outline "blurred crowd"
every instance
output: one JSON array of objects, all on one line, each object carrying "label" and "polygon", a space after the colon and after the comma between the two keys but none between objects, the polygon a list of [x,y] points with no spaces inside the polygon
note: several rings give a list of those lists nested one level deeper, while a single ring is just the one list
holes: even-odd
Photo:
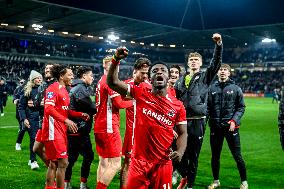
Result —
[{"label": "blurred crowd", "polygon": [[[105,47],[101,47],[87,43],[73,43],[55,40],[53,41],[35,38],[33,39],[24,40],[14,37],[0,36],[0,52],[11,53],[31,54],[58,57],[79,58],[95,60],[97,62],[101,62],[102,58],[112,52],[107,52]],[[280,61],[284,61],[284,47],[277,45],[261,45],[257,46],[229,48],[225,48],[223,54],[223,63],[237,63],[241,64],[248,63],[266,63]],[[233,73],[232,77],[245,93],[273,93],[275,88],[279,89],[283,84],[284,76],[283,71],[241,71],[236,69]],[[11,95],[20,79],[27,79],[29,74],[32,69],[35,70],[42,71],[44,67],[44,63],[38,62],[25,57],[21,58],[5,58],[0,55],[0,77],[5,79],[10,93]],[[179,63],[180,65],[184,65],[186,61],[187,53],[196,51],[202,54],[204,63],[209,63],[214,49],[189,49],[180,51],[169,49],[151,49],[145,46],[138,49],[131,49],[132,54],[126,59],[126,63],[133,63],[139,56],[147,56],[152,62],[159,61],[170,63]],[[120,66],[120,76],[122,80],[129,79],[132,75],[132,66],[125,65]],[[101,64],[97,64],[93,66],[94,79],[95,78],[94,84],[96,84],[103,73],[103,70]],[[76,65],[72,67],[76,71]]]}]

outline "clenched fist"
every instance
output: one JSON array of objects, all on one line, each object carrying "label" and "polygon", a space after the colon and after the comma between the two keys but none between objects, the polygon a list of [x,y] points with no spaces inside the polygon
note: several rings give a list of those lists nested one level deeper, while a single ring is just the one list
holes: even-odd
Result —
[{"label": "clenched fist", "polygon": [[128,56],[128,52],[129,50],[125,47],[118,47],[116,50],[115,55],[114,53],[114,58],[117,62],[118,61],[127,57]]},{"label": "clenched fist", "polygon": [[212,37],[213,41],[218,44],[220,44],[222,42],[222,38],[220,34],[216,33],[214,33]]}]

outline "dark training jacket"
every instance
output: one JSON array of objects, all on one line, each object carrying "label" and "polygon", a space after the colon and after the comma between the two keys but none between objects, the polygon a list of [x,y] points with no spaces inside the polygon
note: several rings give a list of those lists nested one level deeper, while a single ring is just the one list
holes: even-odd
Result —
[{"label": "dark training jacket", "polygon": [[207,68],[205,72],[199,72],[193,75],[193,77],[192,77],[188,88],[186,88],[185,83],[185,78],[186,74],[179,79],[175,85],[176,95],[177,98],[182,101],[186,109],[186,115],[188,119],[195,117],[203,117],[207,115],[207,104],[208,90],[209,86],[216,75],[221,65],[222,57],[222,52],[223,46],[221,45],[215,45],[215,47],[213,57],[208,68]]},{"label": "dark training jacket", "polygon": [[218,127],[229,126],[228,121],[233,120],[234,120],[237,126],[241,125],[240,124],[241,117],[242,117],[245,111],[245,105],[242,91],[240,87],[235,84],[233,80],[229,79],[229,80],[225,82],[221,82],[217,81],[212,84],[209,89],[208,96],[208,108],[209,122],[209,126],[216,126]]},{"label": "dark training jacket", "polygon": [[284,149],[284,98],[281,98],[281,101],[279,107],[278,123],[280,137],[280,141],[283,151]]},{"label": "dark training jacket", "polygon": [[81,119],[72,119],[76,124],[77,122],[78,129],[78,133],[83,134],[89,134],[91,130],[92,126],[92,117],[96,112],[96,106],[94,102],[92,101],[90,97],[92,93],[92,88],[84,83],[82,80],[74,80],[72,84],[73,86],[71,89],[69,94],[70,98],[70,109],[79,112],[87,113],[90,117],[90,120],[86,122]]},{"label": "dark training jacket", "polygon": [[36,96],[38,92],[38,87],[33,87],[29,97],[25,96],[24,97],[24,93],[20,98],[20,100],[18,109],[20,120],[21,121],[25,121],[23,120],[28,119],[30,121],[34,121],[38,122],[39,120],[39,111],[34,107],[28,107],[28,100],[30,100],[30,99],[34,101]]}]

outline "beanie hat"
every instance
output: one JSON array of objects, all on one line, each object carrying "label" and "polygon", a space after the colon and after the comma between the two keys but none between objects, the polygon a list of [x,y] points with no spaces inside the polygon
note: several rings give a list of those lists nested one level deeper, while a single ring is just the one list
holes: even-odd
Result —
[{"label": "beanie hat", "polygon": [[41,77],[42,79],[42,75],[38,72],[34,70],[32,70],[29,77],[29,80],[32,81],[36,78]]}]

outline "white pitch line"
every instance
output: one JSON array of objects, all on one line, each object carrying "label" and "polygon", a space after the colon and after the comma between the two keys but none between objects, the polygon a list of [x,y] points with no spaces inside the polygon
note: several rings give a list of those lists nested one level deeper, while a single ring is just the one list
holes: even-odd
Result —
[{"label": "white pitch line", "polygon": [[10,128],[15,128],[20,126],[2,126],[4,127],[0,127],[0,129],[3,128],[3,129]]}]

